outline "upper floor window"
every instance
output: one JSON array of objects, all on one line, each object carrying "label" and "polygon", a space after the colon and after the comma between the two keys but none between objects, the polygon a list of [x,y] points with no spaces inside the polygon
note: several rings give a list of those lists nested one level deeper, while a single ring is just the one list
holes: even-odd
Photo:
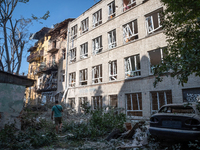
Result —
[{"label": "upper floor window", "polygon": [[109,64],[109,81],[116,80],[117,80],[117,60],[113,61],[112,60]]},{"label": "upper floor window", "polygon": [[125,58],[125,78],[134,77],[140,76],[141,75],[140,64],[140,55],[138,55],[140,54],[136,55]]},{"label": "upper floor window", "polygon": [[64,61],[66,57],[66,49],[62,49],[62,57]]},{"label": "upper floor window", "polygon": [[111,30],[113,31],[108,32],[108,45],[109,49],[116,47],[117,43],[116,45],[116,30]]},{"label": "upper floor window", "polygon": [[135,6],[136,4],[136,0],[123,0],[123,11],[125,11]]},{"label": "upper floor window", "polygon": [[93,14],[93,27],[95,27],[101,24],[102,22],[102,10],[101,9],[99,10]]},{"label": "upper floor window", "polygon": [[109,4],[108,5],[108,19],[113,19],[111,18],[115,17],[115,1],[114,1]]},{"label": "upper floor window", "polygon": [[99,83],[103,82],[102,81],[102,65],[100,65],[92,67],[92,84]]},{"label": "upper floor window", "polygon": [[101,52],[103,48],[102,43],[102,36],[100,36],[94,39],[93,40],[92,42],[93,46],[93,54],[96,54]]},{"label": "upper floor window", "polygon": [[152,13],[145,16],[146,18],[147,33],[148,35],[158,31],[162,30],[162,27],[160,19],[160,14],[162,13],[159,13],[163,10],[159,10],[157,11]]},{"label": "upper floor window", "polygon": [[70,51],[70,63],[75,62],[76,62],[76,48],[72,49]]},{"label": "upper floor window", "polygon": [[89,18],[87,18],[82,21],[81,22],[81,32],[83,33],[89,30]]},{"label": "upper floor window", "polygon": [[82,69],[84,70],[80,70],[79,77],[79,81],[80,85],[87,85],[88,76],[87,75],[87,69]]},{"label": "upper floor window", "polygon": [[76,79],[76,72],[72,72],[74,73],[70,73],[69,76],[69,87],[75,87]]},{"label": "upper floor window", "polygon": [[167,55],[165,54],[163,49],[157,49],[155,50],[149,51],[148,54],[149,52],[150,67],[150,74],[153,74],[154,72],[155,65],[156,65],[160,64],[163,60],[163,58]]},{"label": "upper floor window", "polygon": [[132,41],[136,39],[138,39],[138,31],[137,24],[137,20],[135,20],[133,21],[128,23],[124,25],[123,26],[123,33],[124,43],[126,43],[130,41]]},{"label": "upper floor window", "polygon": [[71,30],[71,40],[75,39],[77,36],[77,25],[76,25],[72,27]]},{"label": "upper floor window", "polygon": [[88,57],[88,42],[87,42],[83,44],[79,47],[81,48],[80,53],[80,59],[83,59]]}]

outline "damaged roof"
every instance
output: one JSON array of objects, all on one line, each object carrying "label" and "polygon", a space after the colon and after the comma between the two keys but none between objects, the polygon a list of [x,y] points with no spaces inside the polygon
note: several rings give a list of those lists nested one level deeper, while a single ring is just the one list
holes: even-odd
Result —
[{"label": "damaged roof", "polygon": [[39,40],[45,36],[45,34],[49,32],[50,28],[45,27],[44,26],[41,30],[35,33],[30,36],[30,39],[34,39]]}]

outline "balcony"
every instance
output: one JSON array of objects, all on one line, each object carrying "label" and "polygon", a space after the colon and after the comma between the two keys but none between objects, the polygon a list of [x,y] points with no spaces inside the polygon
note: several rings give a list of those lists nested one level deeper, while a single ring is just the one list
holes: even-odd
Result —
[{"label": "balcony", "polygon": [[40,59],[42,56],[43,58],[44,52],[44,50],[39,50],[41,51],[36,51],[35,53],[31,53],[27,58],[27,62],[36,61]]},{"label": "balcony", "polygon": [[42,83],[37,87],[36,92],[38,93],[52,91],[56,91],[57,89],[57,79],[53,79],[50,81],[47,80],[50,80],[51,77],[50,77],[46,80],[48,81],[44,83]]},{"label": "balcony", "polygon": [[48,52],[51,53],[53,53],[59,50],[58,45],[56,42],[57,41],[54,41],[50,44],[49,45]]},{"label": "balcony", "polygon": [[35,74],[44,73],[49,74],[53,71],[57,71],[58,69],[58,62],[50,62],[46,64],[44,62],[40,64],[40,66],[36,68],[35,73]]}]

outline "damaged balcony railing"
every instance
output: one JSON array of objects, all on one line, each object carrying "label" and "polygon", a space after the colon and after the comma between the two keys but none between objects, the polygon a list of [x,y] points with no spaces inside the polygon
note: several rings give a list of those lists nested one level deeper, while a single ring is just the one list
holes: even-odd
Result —
[{"label": "damaged balcony railing", "polygon": [[55,61],[47,63],[46,64],[43,62],[41,63],[39,67],[37,67],[36,71],[35,69],[35,74],[48,72],[53,71],[54,71],[58,70],[58,62],[53,62]]},{"label": "damaged balcony railing", "polygon": [[51,53],[55,52],[60,49],[59,48],[59,47],[56,41],[52,41],[54,42],[50,42],[48,46],[49,47],[48,52]]},{"label": "damaged balcony railing", "polygon": [[39,58],[41,58],[44,54],[44,50],[39,50],[41,51],[37,51],[34,53],[30,54],[27,58],[27,62],[29,62],[35,60],[39,60]]}]

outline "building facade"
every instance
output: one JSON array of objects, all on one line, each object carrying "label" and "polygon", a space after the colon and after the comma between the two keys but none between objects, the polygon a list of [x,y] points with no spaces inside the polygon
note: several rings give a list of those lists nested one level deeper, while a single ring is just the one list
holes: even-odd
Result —
[{"label": "building facade", "polygon": [[153,83],[155,79],[153,75],[153,69],[154,65],[161,63],[164,56],[163,48],[167,46],[166,39],[160,21],[160,17],[163,7],[159,0],[102,0],[90,8],[69,24],[70,33],[69,40],[69,45],[67,77],[68,92],[65,101],[70,107],[80,110],[81,104],[87,100],[93,109],[100,108],[104,106],[111,106],[125,108],[125,113],[130,116],[136,119],[147,118],[153,113],[157,111],[162,105],[169,103],[181,103],[185,101],[195,100],[196,96],[200,95],[200,81],[198,77],[191,76],[187,84],[183,88],[176,79],[169,77],[164,77],[163,82],[159,83],[155,89]]}]

